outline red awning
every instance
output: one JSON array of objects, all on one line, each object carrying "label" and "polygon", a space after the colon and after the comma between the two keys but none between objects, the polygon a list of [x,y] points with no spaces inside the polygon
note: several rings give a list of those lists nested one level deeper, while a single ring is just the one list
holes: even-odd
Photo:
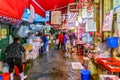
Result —
[{"label": "red awning", "polygon": [[72,3],[76,0],[36,0],[37,4],[38,2],[40,6],[41,5],[44,9],[44,10],[48,11],[53,9],[60,8],[66,6],[70,3]]},{"label": "red awning", "polygon": [[51,10],[67,6],[69,2],[70,3],[72,3],[76,0],[0,0],[0,16],[4,16],[18,19],[21,19],[22,16],[25,8],[27,7],[25,6],[32,4],[34,8],[36,13],[41,16],[45,18],[45,12]]},{"label": "red awning", "polygon": [[14,18],[19,19],[21,19],[22,16],[25,8],[28,1],[29,0],[0,0],[0,15],[3,16]]},{"label": "red awning", "polygon": [[31,0],[33,1],[31,3],[34,8],[36,13],[44,18],[45,18],[45,11],[35,0]]},{"label": "red awning", "polygon": [[49,11],[58,9],[58,8],[62,9],[62,7],[65,8],[65,6],[66,6],[70,3],[72,3],[76,0],[32,0],[31,3],[30,2],[28,3],[32,4],[34,8],[36,13],[45,18],[45,11]]}]

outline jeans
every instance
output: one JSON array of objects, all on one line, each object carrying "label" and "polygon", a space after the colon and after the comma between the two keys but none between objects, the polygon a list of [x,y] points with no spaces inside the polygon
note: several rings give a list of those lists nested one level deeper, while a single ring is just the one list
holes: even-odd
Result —
[{"label": "jeans", "polygon": [[45,52],[47,51],[48,41],[46,42],[44,42],[44,47],[43,45],[44,49],[44,53]]},{"label": "jeans", "polygon": [[15,65],[17,66],[21,74],[23,72],[22,63],[22,59],[20,58],[9,58],[8,57],[7,62],[9,66],[9,73],[12,73]]}]

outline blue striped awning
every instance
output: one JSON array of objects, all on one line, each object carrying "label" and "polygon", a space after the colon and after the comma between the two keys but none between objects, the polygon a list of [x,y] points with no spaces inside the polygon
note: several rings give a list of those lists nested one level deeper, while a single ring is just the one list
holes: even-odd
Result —
[{"label": "blue striped awning", "polygon": [[17,24],[23,21],[21,21],[21,20],[8,17],[2,16],[0,16],[0,22],[6,23],[9,24]]}]

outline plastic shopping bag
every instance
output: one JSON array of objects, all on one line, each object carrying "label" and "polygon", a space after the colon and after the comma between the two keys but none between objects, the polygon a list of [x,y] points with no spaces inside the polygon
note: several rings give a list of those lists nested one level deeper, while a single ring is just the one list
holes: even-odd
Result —
[{"label": "plastic shopping bag", "polygon": [[57,44],[59,44],[59,40],[57,38],[56,43]]}]

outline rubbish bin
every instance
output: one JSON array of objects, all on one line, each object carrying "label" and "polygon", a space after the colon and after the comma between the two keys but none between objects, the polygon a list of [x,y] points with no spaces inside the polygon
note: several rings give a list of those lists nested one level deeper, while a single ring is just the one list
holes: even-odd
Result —
[{"label": "rubbish bin", "polygon": [[84,70],[80,70],[81,76],[81,80],[90,80],[90,78],[91,74],[89,70],[82,69]]},{"label": "rubbish bin", "polygon": [[0,76],[0,80],[2,80],[2,76]]}]

